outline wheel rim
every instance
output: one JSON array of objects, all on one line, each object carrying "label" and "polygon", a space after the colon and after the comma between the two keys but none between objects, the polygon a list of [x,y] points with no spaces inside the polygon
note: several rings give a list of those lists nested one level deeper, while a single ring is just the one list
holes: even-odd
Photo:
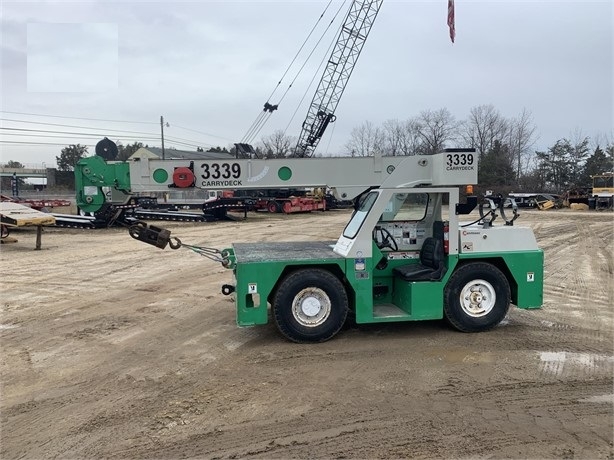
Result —
[{"label": "wheel rim", "polygon": [[476,279],[466,284],[463,288],[460,295],[460,303],[464,313],[471,317],[481,317],[486,315],[494,308],[496,301],[496,293],[494,287],[487,281],[480,279]]},{"label": "wheel rim", "polygon": [[295,320],[303,326],[310,327],[315,327],[324,323],[329,316],[331,311],[331,303],[329,297],[321,288],[310,287],[302,290],[295,296],[292,305],[292,313]]}]

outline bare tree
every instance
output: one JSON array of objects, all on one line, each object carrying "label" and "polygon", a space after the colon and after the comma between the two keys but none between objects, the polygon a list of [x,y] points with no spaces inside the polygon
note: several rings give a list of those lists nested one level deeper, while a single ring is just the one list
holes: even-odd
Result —
[{"label": "bare tree", "polygon": [[470,111],[468,119],[463,123],[462,130],[462,137],[468,146],[476,149],[480,158],[488,151],[494,147],[494,142],[497,140],[501,141],[505,139],[509,129],[508,121],[491,104],[473,107]]},{"label": "bare tree", "polygon": [[262,146],[260,146],[261,150],[263,151],[266,158],[283,158],[290,155],[294,146],[296,145],[297,141],[296,137],[286,135],[283,130],[276,130],[271,135],[263,137],[261,141]]},{"label": "bare tree", "polygon": [[402,155],[401,151],[404,127],[403,123],[396,119],[386,120],[383,124],[382,133],[384,142],[382,155],[391,156],[395,156]]},{"label": "bare tree", "polygon": [[590,149],[589,147],[590,141],[589,137],[584,134],[580,128],[576,128],[570,135],[570,140],[568,141],[571,147],[569,154],[570,162],[570,180],[576,185],[581,182],[581,174],[585,163],[590,154]]},{"label": "bare tree", "polygon": [[403,156],[414,155],[423,150],[424,142],[420,132],[420,123],[414,118],[405,121],[391,120],[386,121],[383,126],[384,148],[382,154],[392,156]]},{"label": "bare tree", "polygon": [[533,121],[531,112],[524,108],[519,116],[508,122],[508,143],[510,154],[514,160],[516,165],[516,181],[523,175],[523,171],[528,169],[533,156],[532,149],[536,141],[536,134],[537,128]]},{"label": "bare tree", "polygon": [[614,129],[610,133],[602,132],[597,133],[591,137],[591,150],[595,150],[599,147],[604,148],[602,147],[607,146],[614,145]]},{"label": "bare tree", "polygon": [[429,154],[434,154],[445,148],[446,143],[454,138],[457,128],[457,124],[454,117],[446,107],[435,111],[430,110],[422,111],[416,120],[419,125],[419,132],[423,140],[422,153]]},{"label": "bare tree", "polygon": [[373,156],[376,149],[383,149],[384,145],[384,136],[382,131],[379,127],[375,127],[370,121],[366,121],[358,127],[352,129],[350,136],[350,141],[346,144],[346,148],[351,152],[351,156]]}]

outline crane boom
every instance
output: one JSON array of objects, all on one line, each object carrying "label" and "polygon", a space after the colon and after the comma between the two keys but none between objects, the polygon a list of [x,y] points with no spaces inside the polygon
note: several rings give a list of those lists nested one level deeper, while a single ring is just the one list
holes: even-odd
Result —
[{"label": "crane boom", "polygon": [[261,189],[265,188],[330,187],[337,198],[348,200],[355,198],[370,187],[389,186],[393,187],[427,185],[435,186],[472,184],[477,182],[477,158],[473,149],[448,149],[443,152],[428,156],[343,158],[283,159],[173,160],[166,160],[146,158],[128,162],[106,161],[98,155],[81,159],[75,167],[75,177],[77,204],[83,211],[96,212],[109,201],[103,187],[123,193],[120,199],[129,198],[134,193],[200,189],[219,190]]},{"label": "crane boom", "polygon": [[299,157],[311,157],[330,122],[335,122],[335,111],[380,8],[384,0],[354,0],[351,5],[337,38],[332,52],[311,103],[299,137],[294,156]]}]

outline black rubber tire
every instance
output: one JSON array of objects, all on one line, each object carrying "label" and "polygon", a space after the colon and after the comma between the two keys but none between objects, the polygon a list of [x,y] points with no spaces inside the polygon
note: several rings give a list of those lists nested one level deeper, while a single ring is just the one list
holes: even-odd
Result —
[{"label": "black rubber tire", "polygon": [[282,208],[280,203],[276,201],[272,200],[267,203],[267,208],[268,212],[273,213],[280,213]]},{"label": "black rubber tire", "polygon": [[[339,279],[330,272],[323,269],[314,268],[312,269],[302,269],[292,273],[283,279],[273,298],[272,307],[274,321],[281,334],[288,339],[297,343],[325,342],[335,336],[343,326],[348,314],[348,298],[345,288]],[[327,299],[323,299],[330,303],[330,310],[327,317],[319,325],[306,325],[297,320],[293,311],[293,305],[297,300],[297,296],[306,289],[316,289]]]},{"label": "black rubber tire", "polygon": [[[504,319],[508,312],[511,300],[511,290],[506,277],[499,269],[490,263],[480,262],[472,262],[460,266],[454,272],[446,285],[444,292],[444,315],[447,321],[456,329],[463,332],[479,332],[489,330],[496,326]],[[487,282],[493,288],[495,296],[494,304],[490,310],[482,316],[472,316],[466,312],[461,303],[461,292],[471,284],[481,280]]]}]

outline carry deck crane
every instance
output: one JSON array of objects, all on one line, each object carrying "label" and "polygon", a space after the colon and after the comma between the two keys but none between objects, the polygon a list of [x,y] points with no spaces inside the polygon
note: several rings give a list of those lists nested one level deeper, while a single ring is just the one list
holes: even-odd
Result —
[{"label": "carry deck crane", "polygon": [[[360,323],[425,320],[446,318],[454,328],[467,332],[483,331],[499,325],[512,303],[521,308],[539,308],[543,300],[543,255],[530,228],[515,227],[516,213],[509,219],[502,200],[490,199],[487,213],[480,206],[480,217],[473,222],[463,223],[458,218],[475,210],[477,198],[470,196],[464,204],[460,199],[458,186],[477,183],[477,157],[472,149],[451,149],[436,155],[397,157],[225,160],[204,160],[196,164],[187,160],[142,159],[130,162],[108,162],[98,156],[81,159],[76,168],[78,206],[86,211],[98,211],[105,203],[105,187],[127,195],[140,190],[167,190],[172,187],[263,188],[317,185],[328,186],[340,199],[359,197],[355,211],[336,242],[237,243],[223,250],[185,245],[165,229],[140,222],[130,227],[129,232],[133,238],[160,248],[185,246],[222,263],[224,267],[231,269],[233,281],[222,286],[222,293],[234,296],[238,325],[247,326],[267,323],[271,315],[281,334],[294,342],[320,342],[335,337],[350,314]],[[493,225],[497,219],[504,225]]]},{"label": "carry deck crane", "polygon": [[[543,254],[531,229],[514,225],[518,215],[512,200],[512,218],[505,209],[508,203],[499,197],[488,197],[488,207],[479,205],[480,217],[472,222],[463,223],[458,216],[470,214],[477,205],[477,198],[469,193],[465,202],[460,199],[459,186],[477,183],[478,159],[473,149],[448,149],[435,155],[419,155],[403,157],[255,159],[206,160],[201,161],[148,159],[126,162],[107,161],[99,155],[81,159],[75,168],[78,207],[85,211],[98,212],[108,205],[107,190],[129,199],[133,193],[197,188],[234,189],[327,186],[340,199],[356,199],[355,211],[336,241],[316,242],[236,243],[222,250],[185,244],[165,229],[139,222],[129,227],[129,234],[134,238],[162,249],[187,247],[220,263],[232,271],[232,282],[222,286],[222,293],[234,296],[238,326],[249,326],[267,323],[271,317],[282,335],[293,342],[321,342],[334,338],[350,315],[358,324],[439,319],[445,318],[455,329],[465,332],[485,331],[501,324],[511,304],[524,309],[540,308],[543,302]],[[306,135],[303,153],[312,152],[320,137]],[[323,123],[314,134],[323,132]]]}]

